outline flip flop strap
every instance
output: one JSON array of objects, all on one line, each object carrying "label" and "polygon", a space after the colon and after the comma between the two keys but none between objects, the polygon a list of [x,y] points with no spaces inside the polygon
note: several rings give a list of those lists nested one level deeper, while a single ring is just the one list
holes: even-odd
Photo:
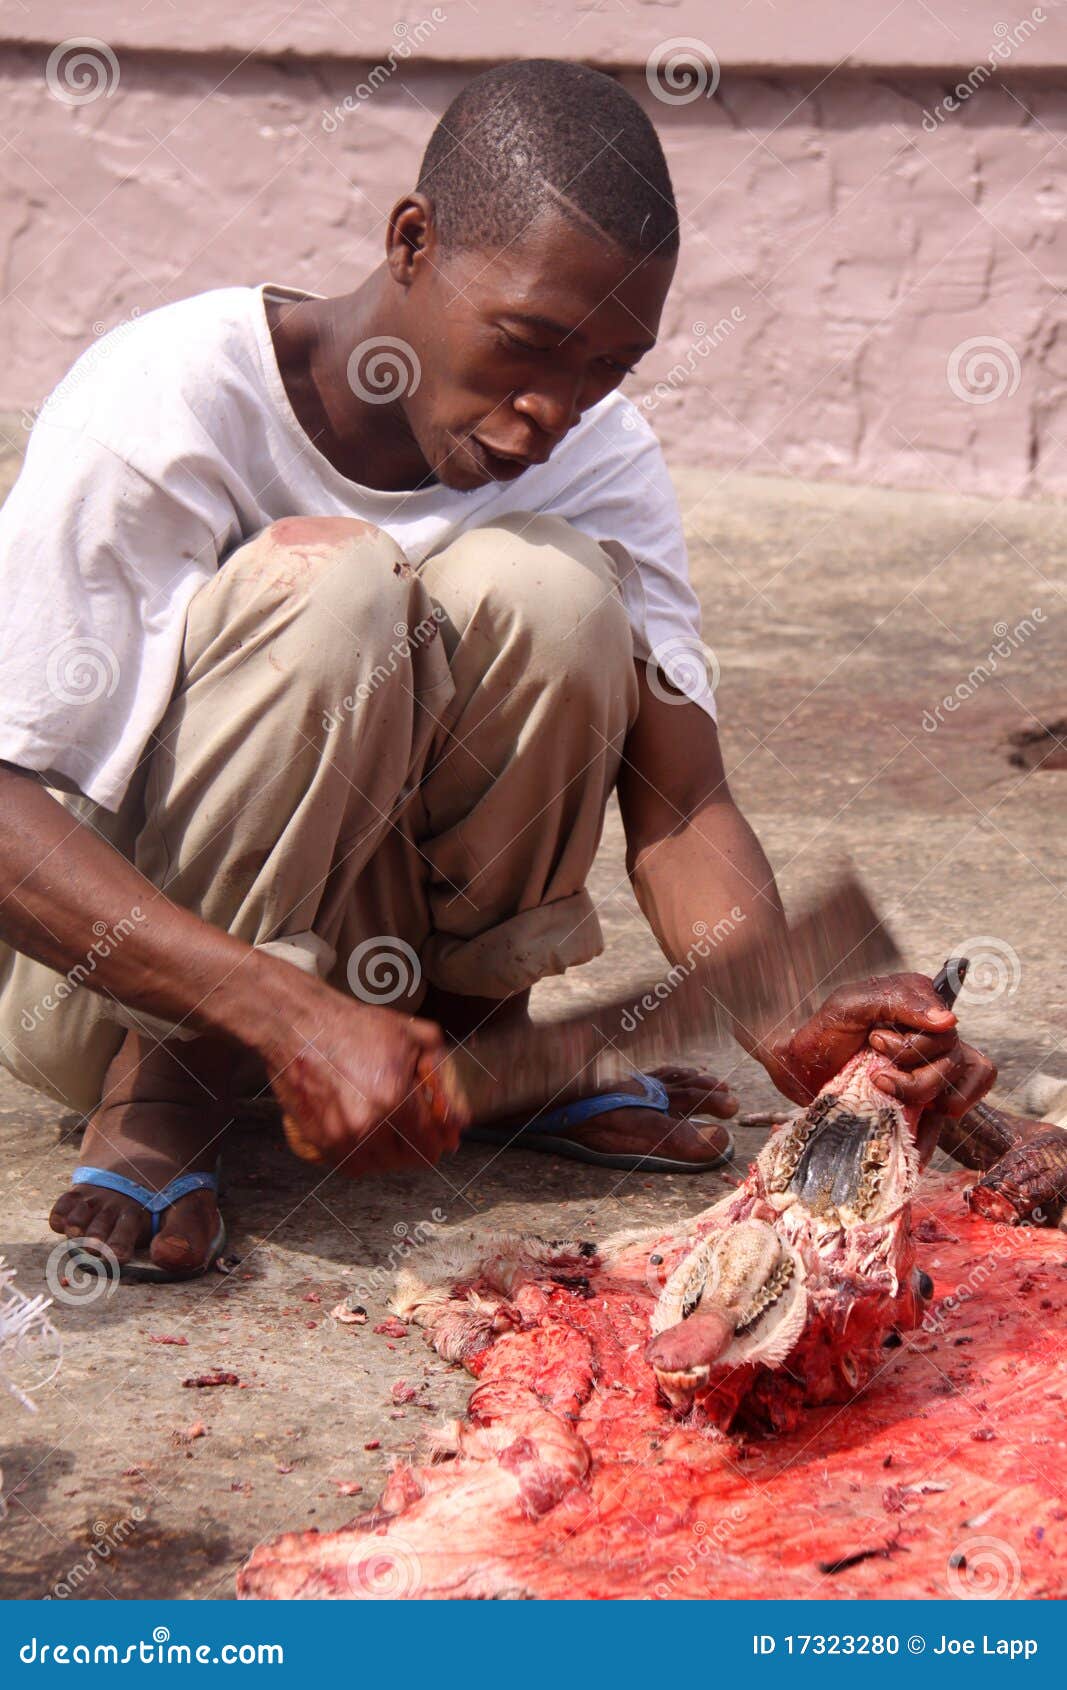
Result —
[{"label": "flip flop strap", "polygon": [[600,1093],[559,1107],[524,1125],[519,1133],[556,1132],[562,1127],[572,1127],[606,1112],[621,1108],[647,1108],[662,1113],[669,1112],[669,1097],[666,1087],[653,1076],[635,1073],[634,1078],[641,1082],[643,1090],[641,1094],[619,1091]]},{"label": "flip flop strap", "polygon": [[198,1172],[184,1173],[174,1178],[160,1192],[155,1192],[123,1175],[83,1164],[74,1170],[72,1184],[94,1186],[110,1190],[131,1198],[143,1206],[152,1216],[153,1237],[158,1230],[161,1214],[180,1198],[195,1190],[208,1189],[218,1193],[218,1175],[212,1172]]}]

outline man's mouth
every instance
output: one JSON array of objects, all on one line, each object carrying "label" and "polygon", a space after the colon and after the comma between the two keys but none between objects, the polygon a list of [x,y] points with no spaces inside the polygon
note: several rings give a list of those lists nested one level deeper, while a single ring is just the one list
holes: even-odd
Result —
[{"label": "man's mouth", "polygon": [[493,480],[511,481],[516,479],[537,460],[525,455],[503,452],[492,448],[472,434],[467,441],[468,448],[479,467]]}]

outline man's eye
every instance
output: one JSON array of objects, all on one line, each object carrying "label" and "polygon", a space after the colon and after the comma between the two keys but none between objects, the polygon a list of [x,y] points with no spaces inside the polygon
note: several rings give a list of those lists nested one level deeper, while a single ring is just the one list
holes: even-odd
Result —
[{"label": "man's eye", "polygon": [[606,357],[601,360],[613,374],[621,377],[633,374],[637,366],[628,364]]},{"label": "man's eye", "polygon": [[497,331],[501,342],[510,350],[514,350],[530,355],[540,355],[550,352],[553,348],[538,346],[521,339],[502,328]]}]

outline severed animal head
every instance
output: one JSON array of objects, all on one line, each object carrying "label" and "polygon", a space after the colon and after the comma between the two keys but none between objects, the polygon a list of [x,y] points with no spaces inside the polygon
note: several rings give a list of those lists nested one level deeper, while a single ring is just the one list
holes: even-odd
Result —
[{"label": "severed animal head", "polygon": [[664,1286],[653,1317],[648,1356],[667,1399],[682,1412],[697,1401],[723,1430],[738,1422],[764,1428],[791,1425],[804,1404],[846,1399],[866,1383],[897,1328],[915,1325],[930,1287],[925,1275],[912,1277],[909,1203],[920,1173],[915,1138],[916,1114],[871,1084],[883,1059],[868,1051],[855,1058],[801,1115],[774,1134],[738,1191],[703,1216],[702,1235],[684,1252]]}]

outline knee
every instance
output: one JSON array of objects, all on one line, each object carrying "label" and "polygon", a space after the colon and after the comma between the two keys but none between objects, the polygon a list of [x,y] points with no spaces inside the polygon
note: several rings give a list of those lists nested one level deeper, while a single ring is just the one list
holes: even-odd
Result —
[{"label": "knee", "polygon": [[633,666],[632,630],[619,590],[615,563],[599,543],[558,517],[515,514],[490,527],[472,531],[425,567],[434,570],[432,589],[452,615],[452,602],[458,602],[462,624],[476,634],[482,630],[492,642],[521,654],[524,675],[548,684],[565,675],[569,685],[585,673],[623,670],[629,676]]},{"label": "knee", "polygon": [[316,650],[326,649],[351,656],[354,650],[372,651],[381,643],[389,644],[411,609],[412,587],[418,580],[397,542],[376,525],[352,518],[299,516],[280,519],[267,527],[234,558],[243,583],[278,607],[287,622],[299,621],[302,637]]}]

